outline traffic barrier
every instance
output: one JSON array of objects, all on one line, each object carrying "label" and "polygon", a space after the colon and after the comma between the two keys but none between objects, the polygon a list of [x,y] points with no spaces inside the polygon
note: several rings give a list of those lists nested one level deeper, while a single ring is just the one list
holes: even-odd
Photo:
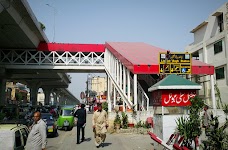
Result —
[{"label": "traffic barrier", "polygon": [[167,142],[166,142],[162,140],[153,133],[152,132],[148,132],[148,133],[153,140],[164,147],[164,149],[162,150],[170,150],[174,148],[174,149],[179,150],[190,150],[186,147],[182,147],[181,145],[184,139],[184,136],[180,136],[179,133],[177,133],[171,134],[171,135]]},{"label": "traffic barrier", "polygon": [[165,142],[158,137],[154,134],[152,132],[148,132],[148,133],[153,140],[159,144],[166,148],[166,150],[172,150],[172,146],[171,146],[167,144],[165,143],[167,142]]}]

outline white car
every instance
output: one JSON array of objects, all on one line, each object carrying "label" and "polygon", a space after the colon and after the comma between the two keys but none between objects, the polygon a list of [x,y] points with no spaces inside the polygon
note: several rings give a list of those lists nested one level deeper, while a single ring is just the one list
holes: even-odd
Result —
[{"label": "white car", "polygon": [[0,149],[3,150],[24,150],[26,143],[29,132],[28,127],[24,125],[10,124],[0,124]]}]

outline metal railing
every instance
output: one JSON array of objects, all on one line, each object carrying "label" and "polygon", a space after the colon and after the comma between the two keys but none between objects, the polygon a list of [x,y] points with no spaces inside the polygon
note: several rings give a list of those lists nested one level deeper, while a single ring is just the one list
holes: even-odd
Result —
[{"label": "metal railing", "polygon": [[103,66],[104,64],[104,52],[67,52],[47,51],[26,50],[1,50],[0,53],[0,64],[7,65],[54,65],[58,65],[63,66],[61,65],[76,66],[82,66],[86,65],[97,66]]}]

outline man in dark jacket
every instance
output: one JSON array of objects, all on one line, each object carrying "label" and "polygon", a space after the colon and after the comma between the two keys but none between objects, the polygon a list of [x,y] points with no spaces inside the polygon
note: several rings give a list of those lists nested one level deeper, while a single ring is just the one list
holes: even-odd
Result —
[{"label": "man in dark jacket", "polygon": [[85,105],[83,104],[81,104],[81,108],[76,111],[74,115],[75,118],[76,116],[77,120],[77,144],[80,144],[80,128],[82,131],[82,137],[81,141],[83,142],[85,139],[84,134],[86,122],[86,114]]}]

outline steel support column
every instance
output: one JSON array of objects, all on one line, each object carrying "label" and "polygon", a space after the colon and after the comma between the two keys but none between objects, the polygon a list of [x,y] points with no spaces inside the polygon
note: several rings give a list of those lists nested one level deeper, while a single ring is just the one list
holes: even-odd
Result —
[{"label": "steel support column", "polygon": [[138,95],[137,91],[138,93],[137,85],[137,74],[134,74],[134,102],[136,112],[138,109],[138,105],[137,100],[138,96],[137,93]]},{"label": "steel support column", "polygon": [[[126,95],[126,86],[127,88],[126,83],[126,69],[124,65],[123,68],[123,90]],[[123,111],[125,112],[126,111],[125,108],[125,103],[123,100]]]},{"label": "steel support column", "polygon": [[107,92],[108,98],[107,96],[108,100],[108,112],[111,112],[112,108],[111,94],[111,90],[112,92],[111,87],[111,81],[109,77],[107,76],[108,77],[107,82],[108,82],[108,86],[106,87],[108,87]]},{"label": "steel support column", "polygon": [[130,80],[130,72],[131,71],[127,70],[127,97],[130,102],[131,100],[131,96],[130,87],[131,89]]},{"label": "steel support column", "polygon": [[115,109],[116,106],[116,88],[114,86],[113,93],[113,105]]}]

